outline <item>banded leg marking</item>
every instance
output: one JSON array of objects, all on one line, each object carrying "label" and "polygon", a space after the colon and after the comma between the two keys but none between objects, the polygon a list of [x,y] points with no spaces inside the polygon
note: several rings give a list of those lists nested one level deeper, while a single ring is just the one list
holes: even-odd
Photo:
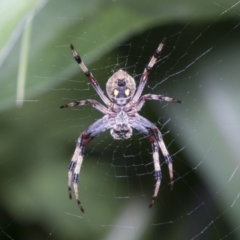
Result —
[{"label": "banded leg marking", "polygon": [[105,95],[100,86],[98,82],[91,72],[88,69],[74,48],[74,47],[71,43],[70,47],[72,52],[72,54],[79,66],[85,74],[89,80],[95,90],[106,105],[108,106],[110,105],[110,101]]},{"label": "banded leg marking", "polygon": [[163,140],[161,132],[159,131],[157,127],[154,127],[151,129],[158,143],[159,147],[160,148],[163,155],[168,166],[170,181],[171,188],[173,188],[173,170],[172,159],[167,149]]},{"label": "banded leg marking", "polygon": [[173,187],[173,169],[172,160],[171,156],[170,156],[168,151],[162,139],[161,138],[158,142],[160,148],[162,152],[165,159],[166,164],[167,162],[169,173],[170,180],[171,190]]},{"label": "banded leg marking", "polygon": [[79,196],[78,187],[78,179],[81,168],[81,167],[83,160],[83,154],[84,146],[81,146],[81,144],[79,140],[78,140],[76,148],[70,163],[68,173],[68,188],[69,198],[72,199],[72,185],[73,185],[75,196],[77,203],[81,211],[84,212]]},{"label": "banded leg marking", "polygon": [[138,88],[133,98],[133,102],[136,102],[140,97],[142,93],[146,83],[148,79],[148,77],[152,69],[158,58],[159,58],[163,48],[165,44],[165,39],[163,39],[161,43],[159,45],[157,49],[152,56],[150,61],[147,66],[144,70],[143,74],[142,74]]},{"label": "banded leg marking", "polygon": [[155,141],[153,142],[152,143],[153,154],[153,158],[155,173],[155,177],[156,183],[153,196],[152,195],[152,200],[149,206],[151,208],[153,205],[157,197],[160,187],[162,176],[160,163],[159,159],[159,155],[158,146],[156,141]]}]

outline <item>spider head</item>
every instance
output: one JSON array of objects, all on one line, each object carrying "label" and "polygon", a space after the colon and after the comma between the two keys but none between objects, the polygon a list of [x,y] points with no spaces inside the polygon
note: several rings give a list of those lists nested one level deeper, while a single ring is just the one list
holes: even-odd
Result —
[{"label": "spider head", "polygon": [[109,97],[113,102],[119,105],[124,105],[131,100],[135,92],[136,88],[136,84],[134,79],[128,74],[124,71],[120,69],[111,76],[108,80],[106,86],[106,90]]}]

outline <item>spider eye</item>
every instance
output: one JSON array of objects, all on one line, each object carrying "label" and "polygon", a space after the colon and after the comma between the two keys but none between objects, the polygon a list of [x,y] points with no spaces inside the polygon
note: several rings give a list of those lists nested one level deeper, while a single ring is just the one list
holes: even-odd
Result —
[{"label": "spider eye", "polygon": [[113,96],[116,98],[124,98],[129,97],[131,92],[129,88],[123,87],[119,87],[113,90]]},{"label": "spider eye", "polygon": [[114,89],[113,93],[114,97],[117,97],[119,93],[120,92],[116,89]]},{"label": "spider eye", "polygon": [[130,89],[128,87],[125,91],[125,95],[127,98],[130,94]]}]

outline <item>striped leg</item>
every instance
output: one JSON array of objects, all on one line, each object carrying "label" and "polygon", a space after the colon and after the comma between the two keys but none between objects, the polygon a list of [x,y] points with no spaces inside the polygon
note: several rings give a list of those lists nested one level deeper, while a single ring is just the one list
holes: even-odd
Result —
[{"label": "striped leg", "polygon": [[68,168],[68,190],[70,200],[72,197],[72,185],[74,191],[75,197],[78,205],[81,211],[84,212],[84,210],[81,203],[78,190],[78,181],[82,164],[83,160],[83,157],[85,148],[90,142],[92,140],[96,137],[101,133],[105,131],[111,127],[111,124],[109,124],[107,115],[106,117],[105,115],[104,117],[98,120],[88,127],[88,129],[83,132],[80,136],[77,141],[76,148]]},{"label": "striped leg", "polygon": [[152,207],[157,197],[159,190],[161,182],[162,176],[160,163],[159,158],[159,148],[160,148],[165,159],[165,161],[168,165],[170,180],[171,187],[173,187],[173,169],[171,156],[170,156],[164,143],[162,137],[162,135],[158,128],[147,119],[137,114],[136,113],[134,121],[131,122],[131,126],[138,131],[147,136],[149,141],[151,142],[153,151],[153,160],[154,164],[155,176],[156,183],[154,192],[151,203],[149,207]]},{"label": "striped leg", "polygon": [[147,95],[144,95],[139,99],[137,103],[137,108],[139,112],[144,104],[145,104],[146,100],[156,100],[170,102],[177,103],[181,103],[181,101],[167,96],[161,95],[149,94],[145,94]]},{"label": "striped leg", "polygon": [[82,106],[90,104],[91,105],[98,110],[104,114],[107,114],[108,113],[107,108],[98,102],[94,100],[90,99],[86,99],[88,100],[75,101],[62,106],[59,108],[67,108],[77,106]]},{"label": "striped leg", "polygon": [[78,140],[76,148],[70,163],[68,173],[68,188],[69,198],[72,199],[72,183],[73,185],[74,191],[77,202],[78,205],[81,211],[84,212],[79,196],[78,189],[78,180],[81,167],[83,160],[84,145],[83,147],[81,144],[81,136]]},{"label": "striped leg", "polygon": [[159,158],[159,154],[158,145],[156,141],[155,140],[152,142],[153,158],[155,173],[155,177],[156,183],[154,193],[152,197],[152,200],[149,206],[151,208],[153,205],[157,197],[159,190],[161,182],[162,176],[160,163]]},{"label": "striped leg", "polygon": [[168,166],[170,181],[171,188],[173,188],[173,169],[172,160],[171,156],[170,156],[168,151],[163,140],[162,135],[158,128],[156,127],[154,127],[151,129],[154,134],[155,137],[157,141],[163,155]]},{"label": "striped leg", "polygon": [[165,39],[163,39],[161,43],[159,45],[157,49],[154,53],[151,59],[146,68],[145,68],[140,80],[140,82],[135,95],[133,98],[133,102],[136,102],[140,97],[147,81],[148,79],[148,77],[152,69],[158,58],[159,58],[165,43]]},{"label": "striped leg", "polygon": [[73,56],[78,64],[79,66],[85,74],[89,80],[91,84],[98,94],[103,101],[107,106],[109,106],[111,102],[110,101],[105,95],[101,88],[96,79],[83,62],[81,58],[78,54],[74,48],[72,44],[70,46]]}]

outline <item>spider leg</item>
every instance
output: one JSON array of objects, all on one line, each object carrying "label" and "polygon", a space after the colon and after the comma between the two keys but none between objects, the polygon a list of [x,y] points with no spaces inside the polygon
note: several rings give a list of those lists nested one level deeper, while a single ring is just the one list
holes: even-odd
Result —
[{"label": "spider leg", "polygon": [[77,141],[76,148],[69,165],[68,172],[68,190],[70,200],[72,197],[72,186],[73,186],[75,197],[78,205],[81,211],[84,212],[84,210],[81,203],[78,190],[78,180],[83,160],[84,151],[85,147],[87,144],[101,133],[105,131],[111,127],[111,125],[108,120],[108,116],[104,116],[104,117],[98,120],[88,127],[88,129],[83,132],[80,136]]},{"label": "spider leg", "polygon": [[[78,183],[78,178],[80,171],[83,159],[83,155],[85,146],[81,145],[81,135],[77,142],[77,145],[74,153],[69,166],[68,175],[68,188],[69,198],[72,199],[72,193],[71,195],[72,188],[72,184],[73,184],[75,196],[77,201],[77,203],[82,212],[84,212],[84,210],[81,203],[78,192],[78,188],[77,181]],[[74,171],[74,175],[73,173]]]},{"label": "spider leg", "polygon": [[[151,208],[153,205],[157,197],[159,190],[161,182],[162,176],[160,163],[159,158],[159,154],[158,145],[156,141],[157,140],[153,140],[152,142],[153,158],[155,173],[155,179],[156,181],[154,193],[152,197],[152,200],[149,206]],[[151,141],[150,138],[149,140]]]},{"label": "spider leg", "polygon": [[141,96],[137,103],[137,111],[140,111],[143,105],[145,104],[146,100],[157,100],[169,102],[178,103],[182,103],[182,101],[166,96],[162,95],[148,94]]},{"label": "spider leg", "polygon": [[162,135],[159,129],[155,126],[153,126],[150,130],[152,131],[157,141],[163,155],[168,166],[170,181],[171,188],[173,188],[173,170],[172,159],[169,153],[163,140]]},{"label": "spider leg", "polygon": [[158,58],[159,58],[165,43],[165,39],[163,39],[161,43],[159,45],[157,49],[153,55],[151,59],[146,68],[145,68],[143,73],[140,79],[140,82],[134,97],[133,98],[133,102],[136,102],[140,97],[147,81],[148,79],[148,77],[152,69]]},{"label": "spider leg", "polygon": [[[157,128],[158,127],[153,127],[151,130],[153,131],[154,135],[150,135],[148,140],[152,142],[153,156],[154,165],[155,173],[155,177],[156,183],[154,193],[152,197],[152,200],[149,207],[151,208],[153,205],[157,197],[159,190],[161,182],[162,176],[160,164],[159,159],[158,146],[159,146],[164,156],[165,160],[165,161],[168,165],[170,179],[171,189],[173,186],[173,170],[172,161],[171,157],[168,152],[165,145],[160,132]],[[157,136],[156,137],[155,131],[157,132]]]},{"label": "spider leg", "polygon": [[60,108],[65,108],[77,106],[82,106],[90,104],[91,105],[95,108],[101,112],[105,114],[107,114],[107,108],[98,102],[94,100],[90,99],[86,99],[88,100],[84,100],[71,102],[65,105],[60,106]]},{"label": "spider leg", "polygon": [[98,82],[91,72],[90,72],[86,66],[83,62],[81,58],[78,54],[74,48],[75,47],[71,44],[70,46],[73,56],[78,64],[79,66],[85,74],[89,80],[91,84],[100,97],[107,106],[111,105],[109,100],[105,95],[100,86]]},{"label": "spider leg", "polygon": [[138,114],[136,114],[134,120],[131,122],[131,126],[135,129],[147,136],[148,136],[148,140],[151,142],[153,151],[153,159],[154,163],[155,177],[156,183],[154,193],[152,197],[152,200],[149,207],[152,207],[155,201],[158,194],[161,182],[162,176],[160,163],[159,158],[159,153],[158,148],[160,148],[163,155],[168,166],[170,179],[170,184],[172,188],[173,186],[173,172],[172,159],[168,152],[163,140],[162,135],[159,129],[153,124],[150,121],[143,117]]}]

